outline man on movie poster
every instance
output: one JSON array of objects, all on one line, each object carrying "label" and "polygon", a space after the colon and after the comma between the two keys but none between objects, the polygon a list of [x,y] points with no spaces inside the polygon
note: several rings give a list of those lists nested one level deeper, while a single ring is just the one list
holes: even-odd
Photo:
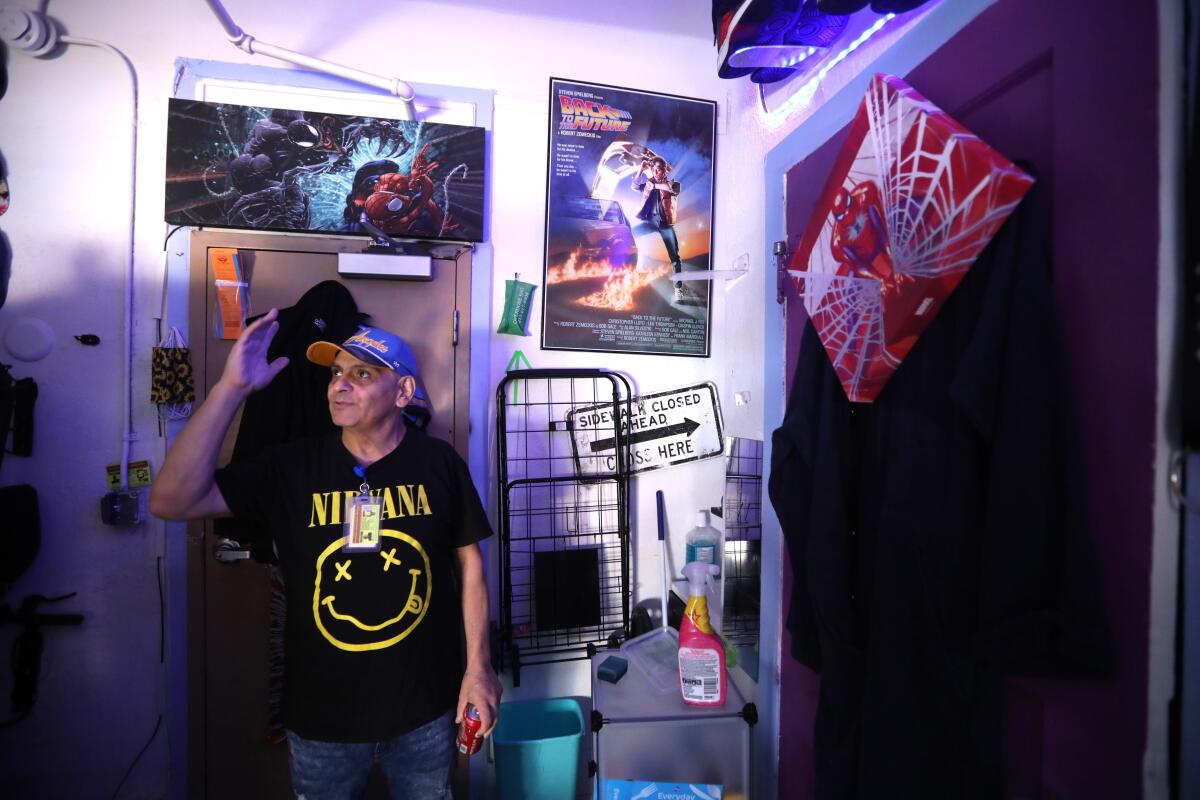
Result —
[{"label": "man on movie poster", "polygon": [[543,348],[707,356],[710,324],[709,280],[687,280],[687,273],[710,270],[715,103],[707,101],[552,79],[543,314]]}]

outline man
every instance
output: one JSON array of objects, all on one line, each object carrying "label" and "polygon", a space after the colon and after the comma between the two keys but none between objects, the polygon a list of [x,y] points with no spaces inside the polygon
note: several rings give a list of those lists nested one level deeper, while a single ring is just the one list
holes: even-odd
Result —
[{"label": "man", "polygon": [[[661,237],[676,276],[682,271],[677,234],[673,226],[677,219],[676,198],[679,193],[679,185],[677,181],[668,182],[666,178],[668,170],[665,160],[657,156],[650,159],[644,159],[633,179],[633,189],[643,194],[643,205],[636,215],[643,223],[635,227],[634,234],[639,236],[651,230],[658,232]],[[672,302],[677,304],[694,299],[694,294],[677,279],[674,283],[674,293]],[[647,180],[646,172],[649,167],[653,172]]]},{"label": "man", "polygon": [[[288,732],[293,789],[307,800],[354,798],[361,794],[373,763],[380,763],[393,799],[450,797],[449,778],[455,758],[455,727],[469,703],[477,709],[485,736],[495,726],[501,689],[490,664],[484,567],[478,541],[492,533],[464,463],[450,446],[405,423],[405,409],[419,392],[414,354],[400,336],[366,326],[341,345],[317,341],[306,353],[311,361],[332,367],[326,398],[338,433],[269,448],[253,458],[215,469],[220,445],[240,405],[251,393],[268,385],[288,363],[286,357],[267,363],[268,347],[278,328],[276,309],[246,328],[230,354],[221,378],[171,448],[151,492],[152,513],[173,520],[235,515],[265,526],[274,539],[288,595],[282,716]],[[347,532],[348,520],[377,520],[373,546],[350,546],[358,539],[372,540],[367,522]],[[466,668],[462,669],[460,629],[466,632]]]}]

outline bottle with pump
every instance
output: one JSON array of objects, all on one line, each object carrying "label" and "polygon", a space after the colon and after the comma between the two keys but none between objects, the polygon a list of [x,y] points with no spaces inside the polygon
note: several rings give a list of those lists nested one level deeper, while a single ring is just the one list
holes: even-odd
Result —
[{"label": "bottle with pump", "polygon": [[721,533],[709,524],[709,512],[703,509],[697,512],[696,525],[686,536],[685,563],[696,561],[716,565],[717,569],[715,575],[719,576],[723,558],[721,550]]},{"label": "bottle with pump", "polygon": [[681,695],[686,704],[701,706],[724,706],[727,694],[727,678],[724,646],[708,620],[706,585],[719,570],[715,564],[694,561],[682,567],[689,583],[689,598],[680,626],[678,657]]}]

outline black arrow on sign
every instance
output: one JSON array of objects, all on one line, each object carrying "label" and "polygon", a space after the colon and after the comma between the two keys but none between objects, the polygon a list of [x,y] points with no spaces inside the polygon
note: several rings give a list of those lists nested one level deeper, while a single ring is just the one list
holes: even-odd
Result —
[{"label": "black arrow on sign", "polygon": [[[700,427],[699,423],[685,417],[683,422],[661,428],[654,428],[637,432],[629,436],[629,444],[636,444],[645,441],[677,435],[682,433],[690,436]],[[593,441],[590,446],[592,453],[615,448],[615,437]]]}]

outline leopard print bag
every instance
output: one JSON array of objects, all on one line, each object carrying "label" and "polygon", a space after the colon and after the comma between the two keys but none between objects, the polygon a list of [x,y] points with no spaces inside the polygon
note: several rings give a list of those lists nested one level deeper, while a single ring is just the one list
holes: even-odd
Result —
[{"label": "leopard print bag", "polygon": [[183,336],[177,328],[172,327],[167,335],[152,351],[152,362],[151,401],[160,406],[160,413],[170,419],[180,419],[190,415],[191,406],[195,399],[192,367],[189,350]]}]

